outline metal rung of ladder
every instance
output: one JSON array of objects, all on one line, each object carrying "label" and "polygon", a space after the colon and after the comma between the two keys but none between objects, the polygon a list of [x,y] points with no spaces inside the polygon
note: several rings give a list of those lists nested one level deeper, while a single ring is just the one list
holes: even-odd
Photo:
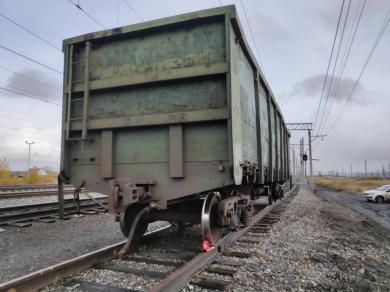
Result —
[{"label": "metal rung of ladder", "polygon": [[83,79],[79,79],[81,80],[74,80],[73,79],[72,84],[77,83],[85,82],[85,80]]}]

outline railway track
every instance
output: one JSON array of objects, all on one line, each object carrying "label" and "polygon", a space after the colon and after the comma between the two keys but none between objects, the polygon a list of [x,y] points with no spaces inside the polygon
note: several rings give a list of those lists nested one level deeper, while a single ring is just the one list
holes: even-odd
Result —
[{"label": "railway track", "polygon": [[[0,186],[0,199],[7,198],[27,197],[32,196],[48,196],[57,194],[57,184],[44,184],[40,185],[26,185],[4,186]],[[74,192],[74,187],[70,185],[64,185],[64,194],[70,194]]]},{"label": "railway track", "polygon": [[[148,233],[143,238],[142,243],[148,247],[136,248],[141,243],[134,243],[130,254],[120,259],[115,257],[126,241],[124,241],[99,250],[24,276],[0,285],[0,290],[17,291],[44,289],[43,291],[130,291],[179,291],[188,284],[202,289],[225,290],[233,280],[234,276],[242,264],[242,260],[251,256],[251,254],[236,250],[234,244],[254,245],[270,232],[273,224],[278,221],[281,215],[298,191],[296,187],[288,192],[283,200],[268,206],[260,206],[253,218],[251,225],[237,231],[226,234],[214,248],[206,252],[202,252],[199,245],[201,241],[199,227],[193,226],[180,231],[176,227],[170,226]],[[59,279],[63,279],[55,283]]]},{"label": "railway track", "polygon": [[[47,203],[24,205],[0,208],[0,226],[8,225],[22,227],[31,226],[33,221],[52,223],[58,218],[58,202],[50,202],[52,203]],[[107,202],[107,198],[99,198],[92,200],[80,200],[80,212],[86,214],[95,214],[99,212],[103,212],[107,211],[103,207]],[[65,212],[67,216],[73,214],[78,213],[77,207],[73,205],[73,199],[65,199]]]}]

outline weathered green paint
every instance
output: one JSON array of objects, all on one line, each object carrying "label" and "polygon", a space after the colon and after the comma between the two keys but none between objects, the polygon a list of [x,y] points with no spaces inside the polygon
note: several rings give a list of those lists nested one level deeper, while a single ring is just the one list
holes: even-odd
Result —
[{"label": "weathered green paint", "polygon": [[[166,114],[152,114],[148,115],[126,116],[116,118],[94,119],[88,119],[88,129],[97,129],[120,128],[125,128],[146,126],[166,125],[180,123],[189,123],[222,120],[228,118],[229,114],[226,109],[209,109],[211,110],[206,110],[183,112],[178,112]],[[82,125],[81,121],[72,121],[71,131],[81,130]]]},{"label": "weathered green paint", "polygon": [[183,129],[182,125],[170,125],[169,128],[169,153],[170,177],[175,178],[180,178],[184,177],[183,168]]},{"label": "weathered green paint", "polygon": [[[99,89],[148,83],[190,77],[226,73],[227,68],[224,51],[225,46],[224,33],[224,22],[217,20],[213,22],[192,24],[177,28],[173,28],[168,30],[148,31],[136,37],[128,38],[120,38],[101,44],[95,44],[91,53],[91,64],[90,68],[91,84],[91,89]],[[74,82],[82,79],[82,70],[86,67],[81,63],[74,66]],[[73,89],[77,92],[82,90],[82,81]],[[79,55],[85,55],[84,48],[80,47]]]},{"label": "weathered green paint", "polygon": [[262,151],[261,135],[260,116],[260,107],[259,86],[259,76],[257,71],[255,71],[254,74],[254,79],[255,97],[255,101],[256,123],[256,139],[257,145],[258,167],[258,183],[263,185],[265,181],[264,176],[263,162]]},{"label": "weathered green paint", "polygon": [[[225,109],[227,105],[225,80],[220,77],[201,80],[188,80],[180,82],[172,83],[153,84],[146,87],[141,87],[129,88],[123,87],[108,91],[93,91],[89,102],[88,115],[89,119],[110,118],[131,116],[150,115],[166,113],[186,112],[191,111],[214,109]],[[82,100],[75,101],[75,106],[72,110],[72,117],[78,117],[82,116],[81,110]]]},{"label": "weathered green paint", "polygon": [[91,44],[88,40],[86,43],[85,49],[84,64],[84,79],[83,84],[84,82],[83,91],[83,105],[82,126],[82,133],[81,137],[84,141],[85,140],[87,136],[87,129],[88,109],[90,92],[90,74],[91,76],[90,68],[91,62],[90,58],[91,52]]},{"label": "weathered green paint", "polygon": [[262,85],[262,84],[259,83],[259,90],[258,88],[259,94],[259,100],[260,122],[260,126],[261,144],[262,162],[263,166],[270,166],[269,151],[270,147],[269,146],[269,135],[268,114],[267,97],[267,93]]},{"label": "weathered green paint", "polygon": [[230,79],[231,77],[230,86],[231,109],[232,137],[232,145],[233,167],[233,172],[235,184],[240,185],[242,181],[243,171],[240,164],[243,160],[242,130],[241,119],[242,109],[241,111],[240,91],[239,64],[238,45],[236,41],[236,37],[233,28],[230,31],[230,56],[231,60],[230,65]]},{"label": "weathered green paint", "polygon": [[269,112],[270,116],[270,123],[271,147],[272,149],[271,154],[272,164],[271,162],[272,168],[273,169],[275,169],[277,167],[276,162],[276,150],[277,152],[276,145],[276,125],[275,110],[275,106],[273,102],[271,100],[270,104],[270,108]]},{"label": "weathered green paint", "polygon": [[[90,86],[92,90],[105,89],[116,88],[116,87],[136,85],[147,84],[151,82],[165,81],[181,79],[190,78],[200,77],[206,75],[210,75],[223,74],[227,72],[227,64],[223,63],[224,64],[215,64],[208,67],[203,66],[199,66],[190,68],[180,68],[170,71],[161,72],[157,78],[151,77],[147,75],[142,75],[131,77],[124,77],[91,81],[91,85]],[[81,92],[83,87],[81,83],[77,84],[77,82],[74,86],[74,92]]]},{"label": "weathered green paint", "polygon": [[111,130],[102,130],[101,141],[101,165],[100,163],[101,169],[101,177],[104,178],[112,178],[113,176],[113,131]]},{"label": "weathered green paint", "polygon": [[281,170],[281,152],[282,154],[281,147],[281,132],[280,117],[278,113],[276,112],[275,116],[276,132],[276,170],[279,171]]},{"label": "weathered green paint", "polygon": [[[281,113],[270,90],[247,44],[233,5],[179,16],[73,38],[64,42],[67,78],[65,82],[64,100],[69,109],[64,109],[63,129],[67,136],[63,143],[63,159],[62,168],[71,178],[70,182],[78,185],[84,181],[89,189],[108,193],[108,178],[127,178],[136,182],[153,181],[153,199],[161,201],[161,206],[165,206],[167,201],[216,188],[243,183],[241,162],[249,161],[262,167],[267,166],[275,167],[283,147],[277,146],[283,139],[280,128],[283,123],[282,116],[277,124],[276,119]],[[273,147],[266,147],[271,142]]]},{"label": "weathered green paint", "polygon": [[239,70],[240,98],[241,120],[241,140],[243,152],[242,160],[245,160],[258,165],[257,144],[256,117],[255,95],[254,80],[254,74],[253,69],[243,52],[241,46],[238,46]]}]

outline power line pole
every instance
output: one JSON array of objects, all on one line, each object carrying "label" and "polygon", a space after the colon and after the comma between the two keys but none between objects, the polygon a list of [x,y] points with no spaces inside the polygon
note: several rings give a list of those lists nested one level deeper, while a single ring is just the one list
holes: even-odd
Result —
[{"label": "power line pole", "polygon": [[365,179],[367,182],[367,160],[365,160]]},{"label": "power line pole", "polygon": [[390,178],[390,162],[388,165],[388,178]]},{"label": "power line pole", "polygon": [[308,130],[309,154],[309,161],[310,173],[309,186],[312,187],[313,187],[314,183],[313,174],[312,155],[312,142],[311,129]]},{"label": "power line pole", "polygon": [[30,163],[30,157],[31,149],[31,145],[35,143],[34,141],[28,142],[26,139],[25,143],[28,144],[28,160],[27,175],[27,181],[29,181]]},{"label": "power line pole", "polygon": [[296,175],[296,161],[295,154],[295,150],[293,147],[292,153],[293,151],[292,155],[293,153],[293,171],[295,177]]},{"label": "power line pole", "polygon": [[352,163],[350,166],[350,175],[352,179],[353,176]]},{"label": "power line pole", "polygon": [[300,143],[300,173],[301,177],[304,177],[305,173],[304,175],[304,162],[303,158],[304,152],[304,145],[303,145],[304,143],[303,138],[301,138]]}]

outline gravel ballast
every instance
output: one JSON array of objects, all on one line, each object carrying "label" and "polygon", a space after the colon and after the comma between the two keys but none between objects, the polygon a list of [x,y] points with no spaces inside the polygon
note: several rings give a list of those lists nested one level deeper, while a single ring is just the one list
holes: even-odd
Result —
[{"label": "gravel ballast", "polygon": [[324,201],[302,186],[300,192],[283,214],[279,222],[274,225],[270,233],[264,235],[258,243],[254,245],[237,244],[232,248],[237,251],[250,252],[255,256],[242,260],[245,261],[229,287],[230,291],[302,291],[306,290],[327,291],[390,291],[390,237],[385,230],[373,223],[367,221],[358,213],[334,203]]},{"label": "gravel ballast", "polygon": [[[27,197],[5,198],[1,198],[0,196],[0,208],[7,208],[17,206],[23,206],[36,204],[57,203],[59,198],[55,195],[47,195],[45,196],[35,196]],[[90,192],[89,191],[88,196],[82,193],[79,195],[80,201],[89,200],[90,200],[90,197],[95,198],[93,199],[107,198],[107,196],[99,193]],[[64,194],[64,199],[73,199],[73,194],[66,194],[65,196]]]},{"label": "gravel ballast", "polygon": [[[118,222],[114,222],[114,216],[107,213],[101,213],[96,215],[88,215],[80,217],[72,216],[70,220],[63,221],[59,220],[53,223],[45,223],[35,222],[31,227],[11,227],[7,226],[3,227],[4,232],[0,232],[0,284],[26,274],[61,262],[118,242],[125,239],[120,230]],[[166,222],[156,222],[149,226],[150,230],[161,227],[167,224]]]}]

